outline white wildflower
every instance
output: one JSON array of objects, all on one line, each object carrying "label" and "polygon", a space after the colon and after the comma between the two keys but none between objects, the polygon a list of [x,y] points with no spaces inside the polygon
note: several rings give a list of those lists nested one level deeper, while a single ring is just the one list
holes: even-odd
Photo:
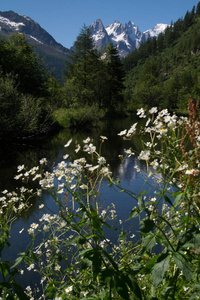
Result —
[{"label": "white wildflower", "polygon": [[156,197],[154,197],[150,199],[150,201],[155,202],[156,202]]},{"label": "white wildflower", "polygon": [[78,153],[81,148],[79,144],[78,144],[76,149],[75,150],[76,153]]},{"label": "white wildflower", "polygon": [[83,184],[79,186],[81,187],[79,188],[84,189],[88,189],[88,186],[85,184]]},{"label": "white wildflower", "polygon": [[55,267],[55,271],[60,271],[61,267],[60,265],[56,265]]},{"label": "white wildflower", "polygon": [[6,188],[5,190],[1,192],[4,194],[7,194],[8,192],[8,190]]},{"label": "white wildflower", "polygon": [[46,158],[42,158],[40,161],[41,166],[43,164],[47,164],[47,159]]},{"label": "white wildflower", "polygon": [[150,114],[157,113],[158,109],[157,111],[157,107],[152,107],[149,111]]},{"label": "white wildflower", "polygon": [[41,178],[41,174],[37,174],[33,177],[32,181],[34,181],[39,178]]},{"label": "white wildflower", "polygon": [[147,127],[149,124],[151,120],[150,118],[149,118],[146,123],[145,126]]},{"label": "white wildflower", "polygon": [[138,159],[143,160],[147,160],[145,161],[149,160],[150,156],[150,151],[148,150],[144,150],[143,152],[143,149],[139,155]]},{"label": "white wildflower", "polygon": [[96,146],[94,146],[91,142],[89,145],[85,145],[83,149],[83,150],[89,154],[91,154],[95,152],[96,150]]},{"label": "white wildflower", "polygon": [[67,159],[69,156],[69,154],[67,154],[63,156],[63,159]]},{"label": "white wildflower", "polygon": [[141,109],[137,109],[137,116],[138,114],[140,118],[145,118],[146,117],[145,112],[143,108],[139,108]]},{"label": "white wildflower", "polygon": [[105,217],[106,213],[107,213],[106,210],[102,210],[101,215],[103,217]]},{"label": "white wildflower", "polygon": [[150,164],[153,168],[154,169],[156,170],[158,168],[159,164],[156,158],[155,160],[150,163]]},{"label": "white wildflower", "polygon": [[17,168],[17,172],[21,172],[24,168],[24,165],[19,165]]},{"label": "white wildflower", "polygon": [[103,176],[108,176],[112,174],[109,170],[109,168],[107,167],[103,167],[100,172]]},{"label": "white wildflower", "polygon": [[71,138],[67,143],[67,144],[64,145],[64,147],[67,147],[71,144],[72,140]]},{"label": "white wildflower", "polygon": [[127,131],[127,129],[124,130],[117,134],[120,136],[125,135],[126,135]]},{"label": "white wildflower", "polygon": [[99,158],[98,156],[98,162],[99,164],[103,164],[106,163],[106,159],[104,157],[100,156]]},{"label": "white wildflower", "polygon": [[70,293],[72,291],[73,287],[74,286],[70,286],[66,288],[65,291],[66,293]]},{"label": "white wildflower", "polygon": [[124,149],[124,151],[128,156],[129,158],[131,155],[135,155],[134,151],[133,153],[131,149]]},{"label": "white wildflower", "polygon": [[189,169],[185,171],[185,174],[188,175],[194,175],[195,171],[195,169]]},{"label": "white wildflower", "polygon": [[28,268],[27,266],[27,270],[29,271],[35,268],[33,267],[36,265],[32,264],[31,265],[30,264]]},{"label": "white wildflower", "polygon": [[100,167],[98,166],[100,165],[96,165],[96,166],[89,167],[88,171],[89,170],[91,172],[92,172]]},{"label": "white wildflower", "polygon": [[13,178],[16,180],[20,179],[23,175],[22,173],[17,175]]},{"label": "white wildflower", "polygon": [[86,144],[90,142],[90,137],[88,137],[84,140],[82,141]]},{"label": "white wildflower", "polygon": [[127,133],[126,136],[129,137],[136,131],[136,127],[138,123],[134,123],[130,128]]},{"label": "white wildflower", "polygon": [[101,134],[100,138],[103,140],[107,140],[108,138],[106,136],[102,136]]}]

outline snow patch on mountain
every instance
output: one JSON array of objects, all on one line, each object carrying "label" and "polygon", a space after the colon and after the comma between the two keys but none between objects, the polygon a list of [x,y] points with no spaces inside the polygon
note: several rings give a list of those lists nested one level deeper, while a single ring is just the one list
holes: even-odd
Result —
[{"label": "snow patch on mountain", "polygon": [[14,28],[15,30],[19,30],[20,25],[21,26],[25,26],[25,24],[21,22],[18,23],[11,21],[8,19],[1,16],[0,17],[0,22],[2,22],[6,25]]},{"label": "snow patch on mountain", "polygon": [[151,38],[152,37],[157,37],[160,33],[165,31],[165,29],[169,26],[168,24],[164,24],[161,23],[157,24],[157,25],[152,28],[154,29],[150,29],[144,32],[145,33],[147,33],[148,32]]},{"label": "snow patch on mountain", "polygon": [[41,44],[43,44],[43,43],[34,37],[30,35],[29,36],[30,38]]}]

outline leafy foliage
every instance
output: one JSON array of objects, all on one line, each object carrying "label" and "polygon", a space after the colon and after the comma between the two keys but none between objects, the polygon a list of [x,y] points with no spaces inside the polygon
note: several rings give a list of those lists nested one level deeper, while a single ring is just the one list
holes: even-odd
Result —
[{"label": "leafy foliage", "polygon": [[0,39],[0,88],[1,130],[0,137],[7,138],[16,138],[27,137],[38,134],[42,132],[46,132],[51,124],[50,117],[52,111],[58,104],[56,103],[60,88],[60,86],[55,79],[49,76],[45,70],[40,59],[37,56],[32,47],[28,44],[23,35],[14,35],[7,39]]},{"label": "leafy foliage", "polygon": [[126,88],[125,98],[129,103],[129,109],[135,110],[139,105],[149,107],[157,104],[160,108],[167,107],[171,110],[178,109],[184,111],[187,107],[187,100],[190,95],[196,100],[200,96],[199,83],[199,67],[200,63],[199,58],[199,42],[200,22],[198,10],[199,4],[197,4],[196,11],[194,6],[191,12],[187,11],[184,18],[179,19],[166,29],[164,33],[160,33],[157,39],[153,38],[142,44],[139,49],[135,50],[125,58],[123,60],[124,67],[127,73],[125,82]]}]

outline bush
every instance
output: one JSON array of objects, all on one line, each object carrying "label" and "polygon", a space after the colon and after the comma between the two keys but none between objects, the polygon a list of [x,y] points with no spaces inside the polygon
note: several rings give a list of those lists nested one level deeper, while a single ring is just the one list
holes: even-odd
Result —
[{"label": "bush", "polygon": [[20,99],[19,94],[17,90],[14,86],[15,79],[10,75],[8,75],[4,78],[0,76],[0,110],[1,114],[0,119],[0,126],[1,130],[0,135],[4,137],[6,137],[10,135],[13,135],[13,132],[18,132],[17,128],[19,127],[20,122],[19,118],[20,106]]},{"label": "bush", "polygon": [[83,107],[72,108],[66,109],[62,108],[55,111],[52,116],[53,120],[58,123],[61,127],[65,128],[74,127],[83,127],[81,126],[88,127],[95,126],[99,120],[99,119],[103,117],[104,114],[102,110],[99,110],[97,105],[95,105],[89,106],[87,105]]}]

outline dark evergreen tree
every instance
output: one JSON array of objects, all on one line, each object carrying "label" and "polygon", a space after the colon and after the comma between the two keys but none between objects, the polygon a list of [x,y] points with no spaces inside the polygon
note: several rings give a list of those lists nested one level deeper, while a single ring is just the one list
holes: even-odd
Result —
[{"label": "dark evergreen tree", "polygon": [[81,102],[83,105],[87,103],[92,104],[95,100],[95,94],[96,74],[99,69],[100,60],[99,59],[99,55],[97,51],[94,47],[93,40],[89,28],[84,25],[78,37],[74,44],[73,50],[71,56],[69,60],[66,64],[66,69],[65,73],[66,77],[66,81],[70,79],[72,84],[76,86],[77,93],[76,97],[78,102]]},{"label": "dark evergreen tree", "polygon": [[168,26],[165,31],[165,37],[164,41],[165,43],[165,47],[170,47],[172,45],[173,39],[173,28],[172,26]]},{"label": "dark evergreen tree", "polygon": [[158,36],[157,41],[157,48],[160,53],[164,48],[164,33],[161,32]]},{"label": "dark evergreen tree", "polygon": [[108,77],[107,88],[108,97],[106,105],[111,113],[113,111],[120,107],[123,103],[123,94],[124,86],[123,82],[125,74],[121,60],[119,56],[117,48],[112,44],[114,43],[110,43],[110,44],[107,48],[105,55],[106,55],[105,59],[107,72]]},{"label": "dark evergreen tree", "polygon": [[180,36],[180,35],[183,30],[183,21],[180,17],[174,24],[173,29],[174,34],[174,38],[176,38]]},{"label": "dark evergreen tree", "polygon": [[200,2],[198,2],[196,9],[196,16],[198,16],[199,18],[200,14]]},{"label": "dark evergreen tree", "polygon": [[184,18],[183,22],[183,26],[184,30],[186,30],[191,26],[193,22],[193,18],[194,14],[192,14],[192,12],[187,11]]}]

